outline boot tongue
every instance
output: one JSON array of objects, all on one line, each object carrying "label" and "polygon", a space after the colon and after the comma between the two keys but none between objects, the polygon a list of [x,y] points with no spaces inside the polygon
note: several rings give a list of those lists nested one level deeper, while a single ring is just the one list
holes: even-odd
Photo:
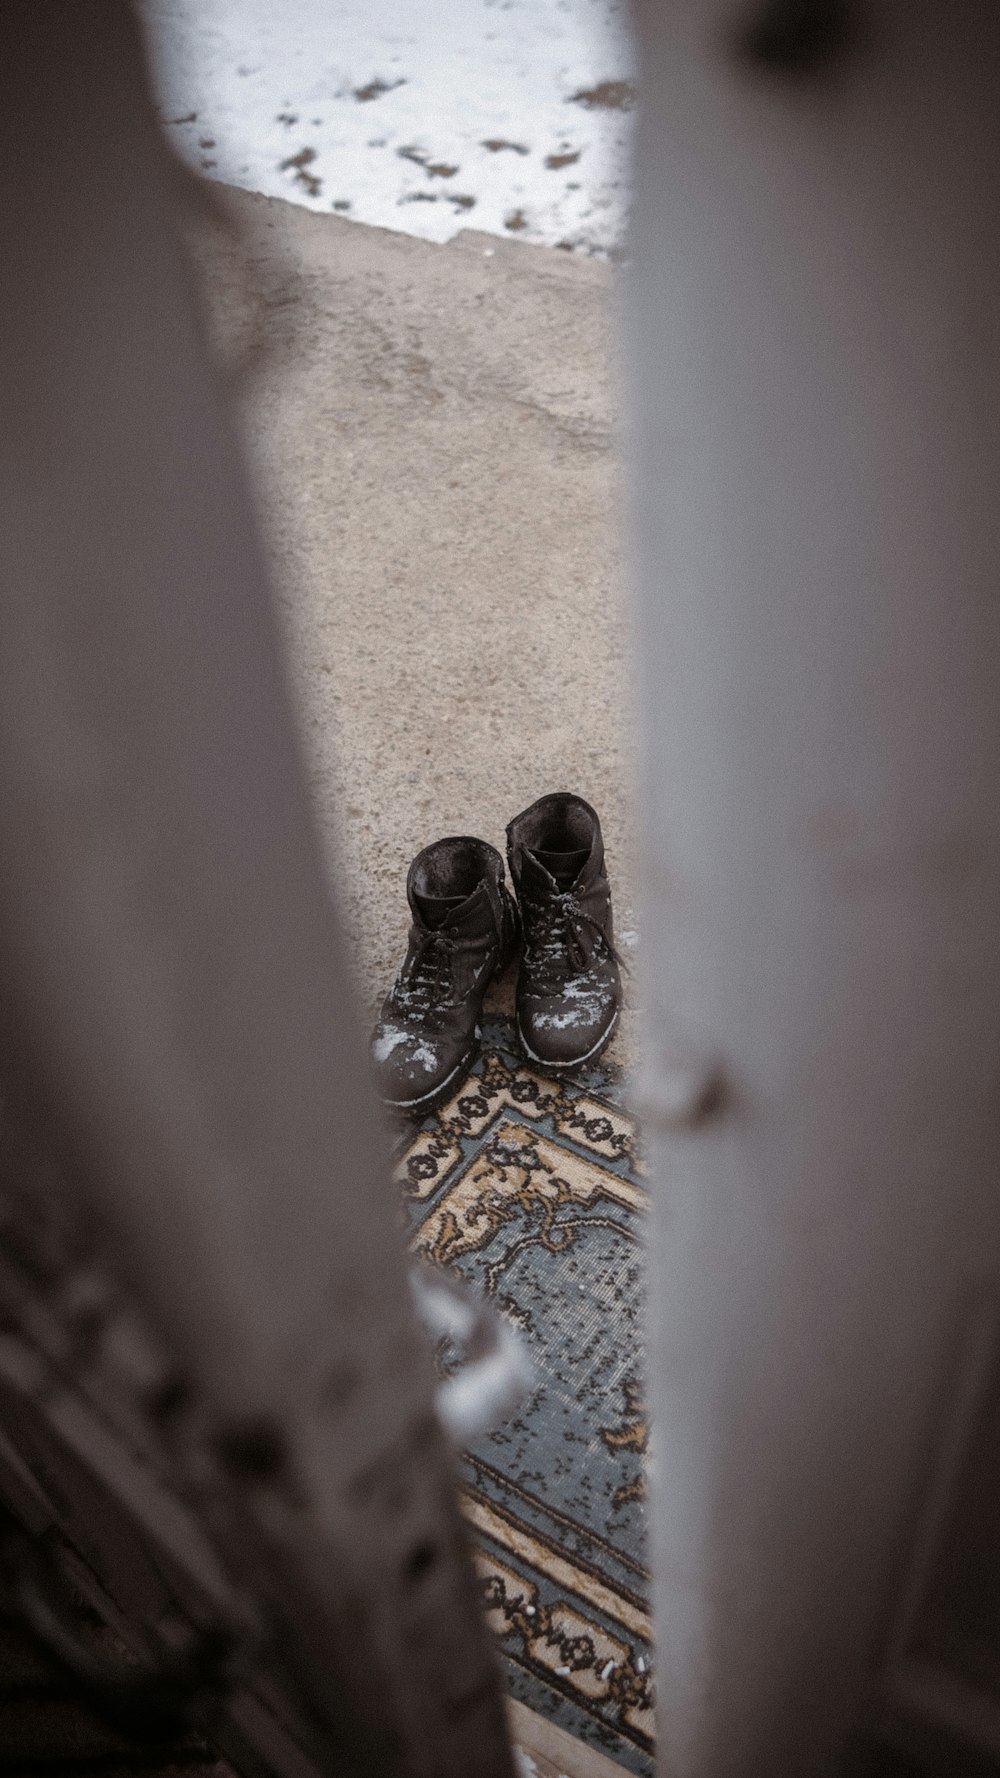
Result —
[{"label": "boot tongue", "polygon": [[574,886],[590,855],[590,848],[565,852],[560,852],[536,848],[526,853],[550,875],[559,890],[568,890]]},{"label": "boot tongue", "polygon": [[469,898],[465,896],[433,896],[415,891],[413,897],[415,907],[425,926],[432,930],[438,929],[448,922],[455,910],[461,908]]},{"label": "boot tongue", "polygon": [[420,919],[429,930],[439,930],[446,926],[459,937],[475,934],[482,926],[485,908],[490,907],[487,882],[484,878],[466,895],[437,896],[413,890],[413,906]]}]

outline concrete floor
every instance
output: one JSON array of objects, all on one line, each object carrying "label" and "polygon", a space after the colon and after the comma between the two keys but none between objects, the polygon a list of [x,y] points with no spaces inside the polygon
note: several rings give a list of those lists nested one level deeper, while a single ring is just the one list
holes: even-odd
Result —
[{"label": "concrete floor", "polygon": [[[419,847],[447,833],[475,833],[503,849],[506,821],[544,791],[571,788],[592,802],[603,819],[619,935],[627,957],[635,939],[625,612],[618,533],[620,499],[610,268],[601,263],[470,232],[443,246],[317,214],[279,201],[216,187],[235,222],[237,241],[198,226],[195,245],[211,326],[238,385],[247,446],[261,498],[318,816],[348,927],[364,1016],[370,1018],[406,947],[406,868]],[[612,1056],[629,1053],[629,1020]],[[510,1003],[508,982],[494,1003]]]}]

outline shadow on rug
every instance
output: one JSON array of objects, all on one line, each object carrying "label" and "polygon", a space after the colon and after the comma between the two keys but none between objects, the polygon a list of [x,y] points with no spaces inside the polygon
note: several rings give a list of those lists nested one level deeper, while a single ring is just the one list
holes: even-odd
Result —
[{"label": "shadow on rug", "polygon": [[405,1139],[397,1172],[411,1216],[411,1245],[423,1258],[458,1273],[517,1327],[530,1347],[537,1381],[517,1417],[480,1439],[461,1459],[465,1509],[473,1531],[489,1620],[498,1637],[511,1695],[644,1778],[652,1773],[653,1710],[647,1573],[644,1560],[646,1427],[640,1390],[644,1191],[633,1124],[612,1071],[598,1064],[569,1083],[533,1074],[518,1056],[508,1022],[485,1024],[482,1055],[458,1094]]}]

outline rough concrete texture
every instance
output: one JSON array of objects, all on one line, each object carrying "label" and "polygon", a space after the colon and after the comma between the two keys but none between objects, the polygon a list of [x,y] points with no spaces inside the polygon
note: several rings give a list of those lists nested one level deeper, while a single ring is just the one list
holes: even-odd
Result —
[{"label": "rough concrete texture", "polygon": [[[539,794],[574,789],[595,804],[604,827],[619,930],[628,945],[633,927],[625,630],[615,523],[618,496],[608,266],[468,232],[446,247],[308,212],[276,200],[224,190],[235,238],[199,228],[195,249],[213,332],[237,380],[251,465],[260,493],[318,815],[348,929],[366,1018],[389,984],[404,951],[408,917],[404,888],[407,865],[420,847],[445,834],[475,833],[503,849],[505,823]],[[496,991],[493,1004],[509,1004],[510,981]]]}]

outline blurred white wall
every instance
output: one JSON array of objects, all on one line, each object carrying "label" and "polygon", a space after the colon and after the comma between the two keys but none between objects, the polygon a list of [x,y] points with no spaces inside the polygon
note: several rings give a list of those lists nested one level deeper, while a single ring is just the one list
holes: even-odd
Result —
[{"label": "blurred white wall", "polygon": [[[1000,1266],[1000,941],[1000,623],[998,247],[1000,16],[991,7],[880,0],[857,7],[639,1],[641,116],[628,319],[642,741],[649,1136],[655,1164],[651,1382],[656,1433],[654,1527],[662,1772],[673,1778],[813,1778],[830,1770],[850,1719],[877,1687],[922,1581],[917,1532],[947,1496],[967,1425],[955,1417],[998,1324]],[[723,1093],[698,1122],[698,1058],[719,1069]]]}]

